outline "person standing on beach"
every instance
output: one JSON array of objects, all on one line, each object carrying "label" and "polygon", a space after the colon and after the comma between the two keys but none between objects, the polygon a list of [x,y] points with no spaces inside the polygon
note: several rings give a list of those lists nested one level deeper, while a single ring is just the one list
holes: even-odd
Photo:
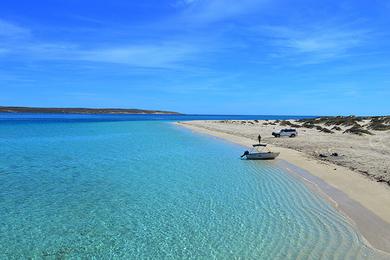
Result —
[{"label": "person standing on beach", "polygon": [[259,133],[258,137],[259,145],[261,142],[261,135]]}]

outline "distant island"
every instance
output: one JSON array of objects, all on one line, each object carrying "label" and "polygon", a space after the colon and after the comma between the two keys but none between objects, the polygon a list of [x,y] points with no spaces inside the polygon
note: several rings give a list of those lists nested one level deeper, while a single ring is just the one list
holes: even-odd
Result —
[{"label": "distant island", "polygon": [[54,108],[32,107],[22,107],[4,106],[0,106],[0,113],[36,113],[59,114],[181,114],[177,112],[167,111],[154,110],[134,109],[110,108]]}]

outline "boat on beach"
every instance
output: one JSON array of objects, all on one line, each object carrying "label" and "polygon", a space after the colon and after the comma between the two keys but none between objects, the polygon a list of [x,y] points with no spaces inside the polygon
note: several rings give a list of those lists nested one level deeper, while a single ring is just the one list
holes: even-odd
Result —
[{"label": "boat on beach", "polygon": [[[252,149],[250,150],[252,151],[245,151],[241,157],[242,158],[244,158],[248,160],[271,160],[276,158],[280,153],[278,152],[274,152],[270,151],[267,147],[267,144],[254,144]],[[267,151],[264,151],[264,149],[267,149]]]}]

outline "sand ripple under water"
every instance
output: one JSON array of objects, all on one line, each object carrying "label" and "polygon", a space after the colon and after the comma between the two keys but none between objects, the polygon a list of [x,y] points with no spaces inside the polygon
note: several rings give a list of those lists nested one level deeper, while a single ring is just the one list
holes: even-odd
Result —
[{"label": "sand ripple under water", "polygon": [[238,156],[242,151],[240,147],[204,136],[196,135],[187,130],[162,122],[117,122],[27,123],[5,123],[0,125],[0,258],[85,257],[141,259],[185,258],[222,259],[237,257],[263,259],[309,258],[314,259],[380,259],[386,256],[365,245],[361,237],[346,219],[321,197],[311,191],[302,183],[273,162],[251,162],[238,160]]}]

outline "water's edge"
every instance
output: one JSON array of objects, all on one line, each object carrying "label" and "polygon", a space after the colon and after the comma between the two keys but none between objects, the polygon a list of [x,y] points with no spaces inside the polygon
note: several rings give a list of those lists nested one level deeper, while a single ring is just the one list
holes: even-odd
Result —
[{"label": "water's edge", "polygon": [[364,239],[368,246],[387,254],[390,256],[390,242],[388,239],[390,236],[390,224],[384,221],[368,209],[366,208],[358,202],[354,200],[342,191],[337,189],[330,185],[320,178],[301,168],[285,160],[278,159],[276,162],[288,172],[302,181],[313,191],[318,193],[323,197],[342,214],[348,219],[353,226],[357,229]]},{"label": "water's edge", "polygon": [[[384,253],[390,256],[390,240],[388,239],[390,236],[390,224],[380,218],[368,209],[363,206],[358,202],[354,200],[341,191],[330,185],[320,178],[301,168],[287,161],[279,159],[276,159],[276,163],[287,172],[301,181],[314,192],[318,193],[320,195],[329,203],[334,207],[344,216],[348,219],[362,237],[367,246]],[[244,145],[220,136],[214,135],[210,132],[202,132],[201,129],[187,128],[190,130],[194,133],[215,137],[223,141],[226,141],[237,144],[243,147],[244,150],[248,148]],[[186,128],[185,126],[178,124],[174,124],[178,127]]]}]

